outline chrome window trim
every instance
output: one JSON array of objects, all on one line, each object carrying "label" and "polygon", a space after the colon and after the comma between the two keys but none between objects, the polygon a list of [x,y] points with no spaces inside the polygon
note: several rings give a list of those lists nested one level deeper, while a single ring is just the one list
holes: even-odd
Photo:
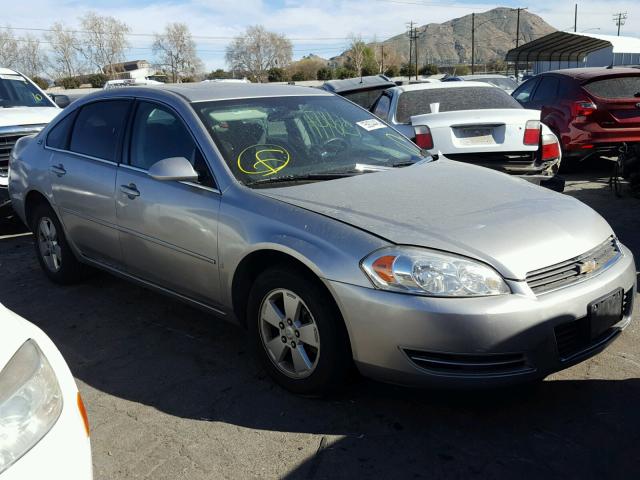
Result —
[{"label": "chrome window trim", "polygon": [[46,150],[54,151],[60,153],[70,154],[73,155],[90,160],[95,161],[113,166],[118,166],[117,162],[112,161],[95,157],[81,153],[68,150],[60,149],[48,146],[45,144],[43,148]]},{"label": "chrome window trim", "polygon": [[[179,183],[207,191],[221,195],[221,191],[219,189],[198,184],[198,183],[187,181],[179,181]],[[140,173],[148,175],[148,171],[140,168],[125,164],[118,164],[119,167]]]}]

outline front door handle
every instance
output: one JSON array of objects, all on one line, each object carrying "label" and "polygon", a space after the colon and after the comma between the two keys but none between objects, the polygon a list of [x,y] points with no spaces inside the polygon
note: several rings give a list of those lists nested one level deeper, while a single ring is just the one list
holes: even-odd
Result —
[{"label": "front door handle", "polygon": [[121,185],[120,188],[121,192],[127,195],[129,199],[133,199],[140,196],[140,193],[135,184],[131,183],[128,185]]},{"label": "front door handle", "polygon": [[61,164],[57,165],[55,165],[51,167],[51,171],[59,177],[61,177],[67,173],[63,165]]}]

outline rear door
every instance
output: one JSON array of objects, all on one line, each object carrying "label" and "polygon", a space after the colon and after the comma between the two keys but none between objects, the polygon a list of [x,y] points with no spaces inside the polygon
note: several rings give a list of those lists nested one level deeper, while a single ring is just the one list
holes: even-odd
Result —
[{"label": "rear door", "polygon": [[114,267],[121,266],[121,252],[116,224],[115,203],[115,186],[117,167],[124,128],[132,101],[127,99],[92,102],[61,121],[47,136],[47,148],[53,152],[50,158],[50,175],[54,200],[68,236],[83,255]]},{"label": "rear door", "polygon": [[595,79],[582,85],[583,89],[596,105],[596,110],[591,119],[604,128],[633,129],[640,129],[640,72],[637,74],[627,74]]}]

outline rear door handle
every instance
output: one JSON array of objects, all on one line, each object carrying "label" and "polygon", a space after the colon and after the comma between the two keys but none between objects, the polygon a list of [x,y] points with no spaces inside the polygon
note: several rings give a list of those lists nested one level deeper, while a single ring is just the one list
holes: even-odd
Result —
[{"label": "rear door handle", "polygon": [[120,188],[121,192],[125,194],[130,198],[128,199],[133,199],[140,196],[140,193],[135,184],[131,183],[128,185],[121,185]]},{"label": "rear door handle", "polygon": [[59,177],[60,177],[66,174],[67,173],[63,165],[61,164],[59,164],[51,167],[51,171]]}]

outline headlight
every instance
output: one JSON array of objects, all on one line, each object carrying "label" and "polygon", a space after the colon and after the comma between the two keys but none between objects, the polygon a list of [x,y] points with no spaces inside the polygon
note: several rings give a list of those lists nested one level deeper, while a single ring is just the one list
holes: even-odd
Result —
[{"label": "headlight", "polygon": [[62,395],[57,379],[49,363],[35,341],[29,339],[17,351],[0,373],[0,474],[8,468],[42,439],[55,424],[61,413],[63,404]]},{"label": "headlight", "polygon": [[510,293],[510,289],[496,271],[482,263],[454,255],[413,247],[393,247],[375,251],[362,261],[362,267],[375,286],[381,289],[437,297],[457,297],[490,296]]}]

